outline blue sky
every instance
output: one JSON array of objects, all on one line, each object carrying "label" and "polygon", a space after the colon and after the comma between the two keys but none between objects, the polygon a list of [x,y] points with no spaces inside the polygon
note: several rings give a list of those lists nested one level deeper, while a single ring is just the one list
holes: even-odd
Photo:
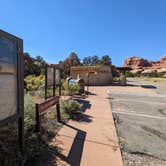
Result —
[{"label": "blue sky", "polygon": [[76,52],[80,58],[87,56],[96,55],[101,56],[105,54],[109,54],[114,64],[122,66],[124,58],[132,56],[140,56],[152,60],[158,60],[162,55],[166,53],[166,0],[1,0],[0,21],[0,29],[7,31],[21,37],[24,41],[24,51],[29,53],[33,56],[39,55],[44,57],[45,60],[51,63],[55,63],[66,58],[69,54],[72,51]]}]

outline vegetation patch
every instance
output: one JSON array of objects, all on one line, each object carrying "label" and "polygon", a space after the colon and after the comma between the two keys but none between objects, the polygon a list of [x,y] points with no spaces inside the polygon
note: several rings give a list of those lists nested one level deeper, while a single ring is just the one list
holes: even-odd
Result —
[{"label": "vegetation patch", "polygon": [[159,82],[164,83],[166,82],[166,78],[152,77],[136,77],[136,80],[146,81],[153,82],[158,82],[161,83]]},{"label": "vegetation patch", "polygon": [[36,76],[34,75],[29,75],[24,79],[25,83],[26,87],[25,85],[26,90],[31,91],[37,90],[44,87],[45,83],[45,76],[43,75]]},{"label": "vegetation patch", "polygon": [[63,81],[62,84],[62,91],[63,95],[70,95],[71,96],[79,93],[80,90],[80,86],[77,84],[72,84],[74,83],[69,84],[65,81]]},{"label": "vegetation patch", "polygon": [[83,105],[78,102],[78,101],[73,100],[69,100],[62,103],[62,109],[64,113],[65,114],[67,114],[64,116],[69,116],[67,117],[72,118],[74,114],[82,112],[81,111],[81,109]]}]

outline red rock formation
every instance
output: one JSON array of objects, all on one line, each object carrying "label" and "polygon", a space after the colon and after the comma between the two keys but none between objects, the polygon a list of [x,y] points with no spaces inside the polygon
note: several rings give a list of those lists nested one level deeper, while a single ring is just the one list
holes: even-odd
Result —
[{"label": "red rock formation", "polygon": [[152,63],[152,67],[155,69],[165,68],[166,66],[166,55],[164,55],[161,59],[160,61],[154,62],[150,62]]},{"label": "red rock formation", "polygon": [[145,59],[137,57],[131,57],[126,59],[123,66],[126,67],[131,67],[133,69],[157,69],[166,68],[166,55],[164,55],[161,59],[160,61],[155,61],[157,62],[151,61],[149,61]]},{"label": "red rock formation", "polygon": [[145,59],[137,57],[130,57],[131,58],[127,58],[125,61],[123,66],[126,67],[131,67],[133,69],[140,69],[146,67],[150,67],[153,65]]}]

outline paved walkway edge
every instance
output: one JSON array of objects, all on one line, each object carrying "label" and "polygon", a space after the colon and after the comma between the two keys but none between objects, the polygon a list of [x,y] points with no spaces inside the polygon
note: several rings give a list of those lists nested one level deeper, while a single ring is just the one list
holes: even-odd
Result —
[{"label": "paved walkway edge", "polygon": [[90,87],[91,94],[93,95],[89,95],[87,99],[77,99],[83,102],[86,107],[86,109],[81,118],[79,118],[74,120],[70,120],[68,124],[63,126],[61,130],[58,133],[55,143],[60,150],[57,155],[59,163],[66,165],[77,166],[81,165],[82,166],[123,166],[123,163],[117,135],[111,110],[111,106],[108,97],[107,93],[110,87]]}]

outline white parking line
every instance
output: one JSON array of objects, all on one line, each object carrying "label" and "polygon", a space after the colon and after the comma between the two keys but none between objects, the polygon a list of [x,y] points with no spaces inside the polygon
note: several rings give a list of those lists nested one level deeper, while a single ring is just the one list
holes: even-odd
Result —
[{"label": "white parking line", "polygon": [[122,114],[136,116],[145,117],[149,118],[162,119],[166,120],[166,117],[159,116],[155,116],[140,114],[128,112],[112,111],[112,113],[118,114]]}]

